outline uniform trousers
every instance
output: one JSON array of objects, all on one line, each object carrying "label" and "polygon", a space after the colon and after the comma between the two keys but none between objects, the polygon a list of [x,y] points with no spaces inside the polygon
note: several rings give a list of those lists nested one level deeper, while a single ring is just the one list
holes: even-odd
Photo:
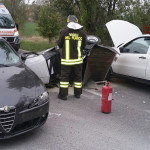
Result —
[{"label": "uniform trousers", "polygon": [[62,97],[66,97],[68,96],[68,92],[69,82],[70,76],[74,79],[70,79],[73,81],[74,87],[74,95],[76,95],[80,96],[82,93],[82,64],[78,64],[76,65],[61,65],[61,71],[60,84],[59,95]]}]

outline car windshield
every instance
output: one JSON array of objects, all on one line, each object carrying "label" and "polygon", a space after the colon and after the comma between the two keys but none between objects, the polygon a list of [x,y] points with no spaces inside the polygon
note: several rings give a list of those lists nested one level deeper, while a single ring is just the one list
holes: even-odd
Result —
[{"label": "car windshield", "polygon": [[0,14],[0,28],[14,28],[15,26],[15,24],[10,14]]},{"label": "car windshield", "polygon": [[17,57],[17,55],[9,45],[4,41],[0,41],[0,68],[1,66],[4,67],[16,64],[20,62],[20,59],[18,55]]}]

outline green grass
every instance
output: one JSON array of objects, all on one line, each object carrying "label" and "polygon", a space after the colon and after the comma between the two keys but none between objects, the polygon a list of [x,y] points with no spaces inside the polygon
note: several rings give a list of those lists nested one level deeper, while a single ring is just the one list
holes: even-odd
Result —
[{"label": "green grass", "polygon": [[20,31],[19,31],[21,35],[28,36],[39,36],[39,34],[37,30],[36,31],[37,25],[37,23],[29,22],[27,22],[24,26],[24,31],[20,29]]},{"label": "green grass", "polygon": [[[21,40],[20,47],[21,49],[35,52],[39,52],[40,51],[45,50],[52,47],[56,45],[56,43],[50,43],[42,38],[41,39],[37,30],[36,31],[37,26],[37,23],[27,22],[24,26],[24,31],[20,29],[19,32],[20,32]],[[37,38],[36,42],[34,39],[37,37]],[[35,38],[31,38],[34,37],[35,37]]]},{"label": "green grass", "polygon": [[30,51],[34,52],[38,52],[44,50],[45,50],[52,47],[56,45],[55,43],[51,43],[51,44],[48,42],[42,41],[44,42],[40,41],[42,42],[35,42],[23,41],[22,39],[20,46],[21,49]]}]

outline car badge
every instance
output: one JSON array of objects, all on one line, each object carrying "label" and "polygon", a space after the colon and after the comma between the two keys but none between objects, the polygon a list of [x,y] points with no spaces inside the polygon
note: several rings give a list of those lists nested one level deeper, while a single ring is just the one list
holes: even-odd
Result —
[{"label": "car badge", "polygon": [[15,109],[16,107],[15,106],[11,106],[5,105],[4,107],[0,108],[0,111],[9,112],[10,112],[11,109]]},{"label": "car badge", "polygon": [[7,106],[4,106],[4,112],[9,112],[10,110],[9,106],[5,105]]}]

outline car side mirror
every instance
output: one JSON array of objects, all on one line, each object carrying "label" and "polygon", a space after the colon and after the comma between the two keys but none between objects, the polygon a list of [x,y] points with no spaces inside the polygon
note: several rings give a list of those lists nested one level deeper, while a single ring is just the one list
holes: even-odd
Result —
[{"label": "car side mirror", "polygon": [[123,52],[124,47],[120,47],[119,49],[122,54]]},{"label": "car side mirror", "polygon": [[21,55],[21,59],[24,61],[25,61],[27,57],[23,52]]},{"label": "car side mirror", "polygon": [[126,53],[130,52],[130,49],[125,47],[120,47],[120,53]]},{"label": "car side mirror", "polygon": [[16,25],[17,30],[19,30],[19,26],[16,22],[15,26]]}]

